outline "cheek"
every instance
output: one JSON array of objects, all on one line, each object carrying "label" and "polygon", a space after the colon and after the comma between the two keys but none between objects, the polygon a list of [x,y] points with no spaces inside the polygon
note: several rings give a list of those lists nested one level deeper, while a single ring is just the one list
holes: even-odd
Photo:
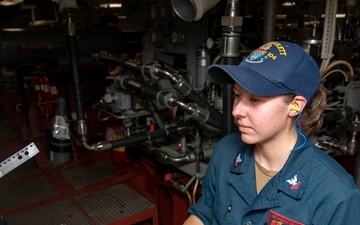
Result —
[{"label": "cheek", "polygon": [[277,128],[279,125],[279,123],[285,120],[284,113],[282,110],[265,110],[263,111],[254,112],[254,116],[255,115],[256,112],[256,116],[253,117],[258,119],[255,120],[255,121],[258,125],[265,126],[266,126],[269,128]]}]

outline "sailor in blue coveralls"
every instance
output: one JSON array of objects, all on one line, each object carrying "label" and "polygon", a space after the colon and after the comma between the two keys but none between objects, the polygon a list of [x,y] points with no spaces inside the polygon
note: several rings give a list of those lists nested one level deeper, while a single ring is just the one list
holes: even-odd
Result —
[{"label": "sailor in blue coveralls", "polygon": [[307,140],[307,136],[311,134],[321,126],[326,99],[323,89],[320,85],[321,76],[317,64],[302,48],[295,44],[280,41],[267,43],[254,51],[239,65],[213,65],[208,68],[209,80],[217,84],[234,83],[234,97],[233,114],[240,132],[227,135],[219,141],[213,153],[202,183],[202,195],[198,202],[189,208],[190,216],[183,225],[209,224],[253,225],[298,225],[302,224],[325,225],[351,225],[360,224],[360,193],[351,176],[333,159]]}]

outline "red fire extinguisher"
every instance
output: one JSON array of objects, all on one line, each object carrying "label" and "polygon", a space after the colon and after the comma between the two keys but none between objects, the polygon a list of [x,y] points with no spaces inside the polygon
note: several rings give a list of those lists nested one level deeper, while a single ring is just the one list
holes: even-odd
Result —
[{"label": "red fire extinguisher", "polygon": [[45,130],[50,128],[51,122],[51,118],[53,117],[54,113],[54,108],[51,94],[49,81],[47,77],[43,75],[38,75],[40,76],[34,76],[33,80],[33,84],[35,92],[35,100],[37,105],[37,109],[39,121],[39,125],[40,129]]}]

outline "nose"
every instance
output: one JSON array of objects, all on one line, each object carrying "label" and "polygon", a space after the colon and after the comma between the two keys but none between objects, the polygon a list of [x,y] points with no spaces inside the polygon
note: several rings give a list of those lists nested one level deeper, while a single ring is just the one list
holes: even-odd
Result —
[{"label": "nose", "polygon": [[233,105],[232,115],[235,117],[244,117],[246,115],[246,111],[244,105],[243,105],[241,100],[235,100],[233,104]]}]

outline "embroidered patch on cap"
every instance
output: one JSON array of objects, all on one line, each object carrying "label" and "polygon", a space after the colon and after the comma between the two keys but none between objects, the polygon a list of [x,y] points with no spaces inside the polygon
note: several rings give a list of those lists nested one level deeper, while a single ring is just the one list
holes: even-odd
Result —
[{"label": "embroidered patch on cap", "polygon": [[236,158],[235,158],[234,162],[234,166],[236,166],[236,168],[241,161],[242,163],[241,154],[240,152]]},{"label": "embroidered patch on cap", "polygon": [[302,188],[304,184],[304,181],[300,174],[295,174],[295,175],[291,177],[285,181],[287,187],[290,193],[295,192],[296,192]]},{"label": "embroidered patch on cap", "polygon": [[[278,55],[285,56],[287,55],[285,48],[279,43],[277,42],[270,42],[263,45],[257,49],[252,52],[245,60],[250,63],[260,63],[268,59],[276,60],[274,59],[276,59]],[[270,50],[272,46],[275,46],[278,52],[279,53],[274,53],[270,52]]]},{"label": "embroidered patch on cap", "polygon": [[272,210],[270,210],[270,211],[265,224],[268,225],[304,225],[304,224],[293,220],[286,217]]}]

